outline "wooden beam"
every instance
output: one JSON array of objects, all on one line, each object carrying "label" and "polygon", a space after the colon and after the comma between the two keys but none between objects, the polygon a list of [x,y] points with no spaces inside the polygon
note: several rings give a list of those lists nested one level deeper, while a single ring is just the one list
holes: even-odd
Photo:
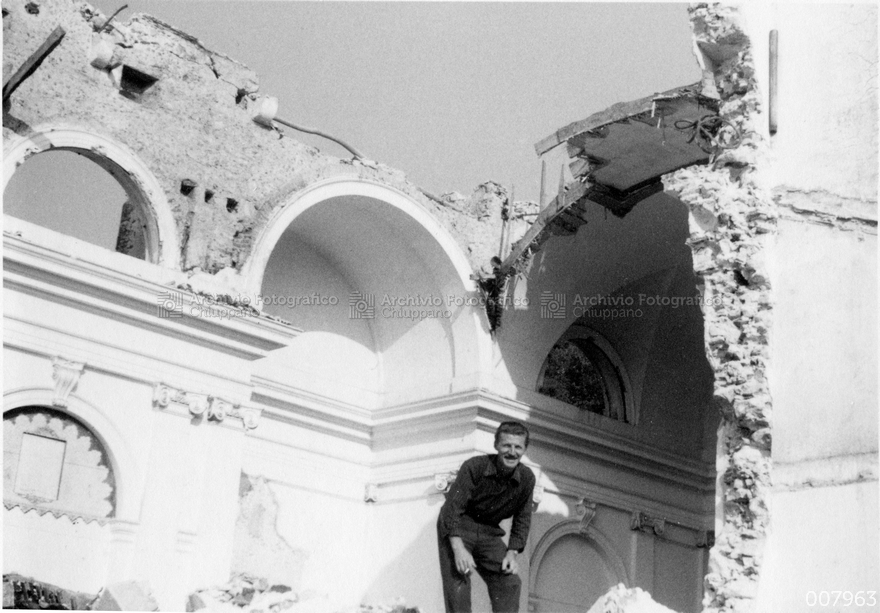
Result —
[{"label": "wooden beam", "polygon": [[586,192],[589,186],[579,182],[574,182],[569,189],[563,191],[541,211],[535,221],[523,237],[517,242],[515,247],[503,262],[500,268],[500,273],[504,275],[509,273],[518,259],[551,221],[568,207],[579,200]]},{"label": "wooden beam", "polygon": [[65,35],[66,31],[61,26],[57,26],[42,44],[19,68],[19,69],[4,81],[2,95],[2,99],[4,104],[16,89],[37,69],[44,60],[57,46]]}]

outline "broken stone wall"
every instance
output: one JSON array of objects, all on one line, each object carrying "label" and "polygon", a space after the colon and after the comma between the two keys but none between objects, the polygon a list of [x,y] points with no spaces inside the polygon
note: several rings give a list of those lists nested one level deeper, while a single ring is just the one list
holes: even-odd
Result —
[{"label": "broken stone wall", "polygon": [[43,0],[34,4],[21,0],[4,0],[4,68],[10,73],[23,63],[59,24],[67,32],[60,44],[12,96],[9,113],[4,115],[4,141],[33,135],[48,128],[73,127],[111,138],[136,154],[159,180],[175,219],[181,249],[180,268],[215,273],[225,268],[238,270],[247,259],[254,240],[282,202],[309,184],[342,175],[358,177],[395,187],[437,216],[457,239],[476,270],[497,253],[501,230],[500,211],[507,201],[506,189],[490,182],[479,187],[468,199],[454,194],[430,198],[406,179],[402,172],[368,160],[339,160],[297,141],[295,135],[251,121],[261,95],[257,75],[234,60],[205,48],[198,40],[148,15],[138,14],[125,23],[115,19],[104,29],[107,18],[85,3],[68,0]]},{"label": "broken stone wall", "polygon": [[[714,403],[723,416],[718,447],[717,535],[706,583],[705,611],[798,610],[809,605],[809,592],[876,589],[877,565],[876,262],[876,8],[865,6],[815,9],[694,4],[690,8],[698,56],[722,101],[721,116],[730,124],[724,129],[743,137],[739,146],[718,152],[710,165],[685,169],[664,178],[666,187],[689,207],[694,265],[704,294],[722,299],[705,301],[706,351],[715,373]],[[768,31],[779,32],[778,133],[769,131]],[[847,152],[843,161],[825,152]]]}]

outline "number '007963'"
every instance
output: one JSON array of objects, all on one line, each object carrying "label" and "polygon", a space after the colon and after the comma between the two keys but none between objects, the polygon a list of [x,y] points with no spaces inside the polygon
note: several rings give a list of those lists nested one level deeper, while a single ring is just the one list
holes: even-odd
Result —
[{"label": "number '007963'", "polygon": [[809,590],[806,594],[806,602],[807,606],[830,607],[841,605],[847,607],[853,606],[860,607],[875,607],[878,602],[876,595],[877,591],[856,591],[858,592],[836,590],[828,591],[823,590],[818,592]]}]

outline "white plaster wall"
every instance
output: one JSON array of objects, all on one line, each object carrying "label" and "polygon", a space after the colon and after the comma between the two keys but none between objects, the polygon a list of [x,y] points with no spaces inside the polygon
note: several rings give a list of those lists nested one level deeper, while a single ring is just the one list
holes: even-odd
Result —
[{"label": "white plaster wall", "polygon": [[295,550],[304,552],[307,557],[300,586],[301,593],[310,592],[328,596],[334,600],[343,603],[353,603],[358,602],[364,586],[374,569],[370,552],[363,546],[366,527],[363,499],[344,499],[272,482],[271,488],[279,504],[279,512],[277,526],[279,535]]},{"label": "white plaster wall", "polygon": [[[432,494],[423,496],[416,500],[375,504],[369,508],[369,527],[365,545],[370,552],[369,559],[371,580],[365,587],[363,601],[377,604],[394,602],[398,598],[403,598],[409,606],[417,606],[423,611],[443,611],[443,603],[436,531],[436,522],[444,497],[435,490]],[[426,481],[425,486],[434,487]]]},{"label": "white plaster wall", "polygon": [[[4,389],[6,409],[30,404],[51,406],[55,396],[52,359],[57,356],[86,364],[64,410],[78,418],[101,438],[113,462],[117,488],[117,516],[99,536],[91,535],[93,524],[59,533],[64,518],[46,529],[47,515],[36,521],[31,515],[4,524],[5,563],[18,563],[35,577],[73,590],[94,591],[112,581],[147,580],[163,610],[181,610],[186,594],[197,588],[224,582],[229,574],[244,430],[241,421],[229,418],[220,425],[205,418],[194,420],[185,407],[161,409],[153,404],[154,384],[164,382],[188,392],[217,395],[232,400],[245,397],[250,364],[223,351],[216,343],[195,343],[170,324],[166,327],[135,324],[138,310],[112,292],[116,278],[105,279],[101,265],[115,262],[111,255],[64,240],[54,247],[73,247],[74,259],[50,251],[40,263],[53,271],[43,278],[53,280],[36,292],[6,288],[4,307]],[[49,556],[52,538],[59,544],[58,563],[35,563],[34,552]],[[101,287],[95,294],[67,292],[65,282],[74,287]],[[125,279],[126,289],[144,282],[135,275]],[[91,549],[75,544],[88,537]],[[94,542],[101,542],[101,554],[94,553]],[[73,552],[88,551],[78,562]]]},{"label": "white plaster wall", "polygon": [[[263,376],[286,382],[299,388],[340,400],[370,406],[376,403],[381,383],[381,361],[369,320],[349,318],[349,297],[355,289],[339,269],[313,248],[297,239],[292,233],[286,233],[279,242],[267,265],[261,296],[264,301],[265,312],[288,321],[304,331],[287,346],[255,364],[255,371]],[[332,298],[337,304],[272,304],[276,299],[306,299],[314,296],[329,302]]]},{"label": "white plaster wall", "polygon": [[[877,610],[880,599],[880,564],[877,553],[877,544],[880,540],[878,528],[878,492],[877,481],[834,486],[776,492],[771,500],[772,526],[768,541],[758,594],[757,613],[770,613],[824,610],[857,611]],[[823,598],[824,604],[841,597],[836,606],[821,607],[815,604],[820,592],[850,592],[848,607],[846,594],[826,594]],[[853,602],[859,590],[864,603],[869,598],[868,591],[874,592],[874,606],[856,606]]]},{"label": "white plaster wall", "polygon": [[876,236],[855,230],[842,230],[826,225],[781,219],[776,243],[769,255],[772,265],[775,309],[772,340],[771,387],[774,403],[773,460],[780,463],[877,451],[877,254]]},{"label": "white plaster wall", "polygon": [[807,592],[877,590],[880,562],[878,548],[877,474],[878,424],[877,401],[877,263],[876,222],[861,223],[815,214],[811,211],[854,211],[862,219],[877,220],[877,7],[873,4],[836,5],[751,4],[742,6],[747,33],[752,40],[760,89],[768,103],[768,38],[771,28],[779,31],[778,133],[770,138],[770,154],[761,167],[763,177],[781,205],[778,234],[766,253],[774,306],[769,379],[773,405],[773,490],[769,497],[771,520],[755,608],[762,612],[817,610],[807,601]]},{"label": "white plaster wall", "polygon": [[775,29],[779,31],[778,132],[772,139],[772,158],[769,179],[773,185],[793,186],[803,190],[821,190],[845,197],[877,201],[877,6],[873,3],[838,4],[746,3],[739,7],[745,18],[746,30],[753,42],[753,52],[763,98],[768,103],[768,64],[769,30]]},{"label": "white plaster wall", "polygon": [[3,573],[16,573],[68,589],[96,594],[106,583],[109,526],[64,516],[56,517],[49,512],[41,516],[35,511],[24,512],[18,507],[3,510]]},{"label": "white plaster wall", "polygon": [[[115,552],[107,540],[107,527],[95,537],[93,523],[83,527],[63,528],[71,522],[63,517],[47,528],[51,515],[36,519],[35,512],[4,524],[4,571],[12,571],[19,562],[37,579],[53,582],[65,588],[94,592],[110,580],[142,579],[149,582],[162,608],[173,610],[180,608],[187,593],[197,587],[224,581],[228,574],[240,460],[241,431],[226,426],[192,425],[188,416],[177,416],[152,409],[152,386],[86,369],[67,410],[90,426],[103,441],[113,461],[117,490],[117,516],[132,523],[134,547]],[[9,389],[46,388],[47,379],[51,382],[51,361],[25,352],[5,351],[4,385]],[[48,544],[54,539],[58,544],[57,564],[44,564],[41,559],[54,548]],[[96,425],[92,415],[77,409],[84,402],[107,418]],[[51,391],[46,390],[42,404],[50,405]],[[71,560],[72,552],[83,552],[77,562]],[[117,562],[111,569],[106,562],[112,557]]]},{"label": "white plaster wall", "polygon": [[[364,501],[365,487],[369,481],[368,460],[369,451],[365,444],[293,425],[265,420],[266,431],[248,439],[241,471],[250,478],[265,478],[273,498],[272,508],[278,510],[274,530],[284,543],[283,549],[302,561],[301,575],[282,578],[284,582],[298,592],[327,596],[333,601],[348,605],[358,602],[365,586],[372,578],[376,566],[371,561],[375,553],[365,547],[367,531],[367,505]],[[267,549],[266,555],[271,558],[276,553]]]}]

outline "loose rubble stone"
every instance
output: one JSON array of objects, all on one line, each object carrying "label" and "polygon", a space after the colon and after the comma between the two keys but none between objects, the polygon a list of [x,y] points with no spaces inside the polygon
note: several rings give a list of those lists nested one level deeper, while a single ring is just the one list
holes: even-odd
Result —
[{"label": "loose rubble stone", "polygon": [[41,608],[53,610],[87,610],[90,603],[97,597],[93,594],[89,594],[66,589],[14,573],[3,574],[3,609],[26,609]]},{"label": "loose rubble stone", "polygon": [[225,613],[277,613],[283,611],[287,613],[421,613],[417,607],[407,607],[401,598],[392,605],[369,605],[345,606],[333,601],[326,595],[297,594],[288,586],[281,584],[275,584],[270,587],[266,579],[243,573],[239,573],[232,576],[226,584],[201,590],[189,595],[186,607],[187,612],[202,611]]},{"label": "loose rubble stone", "polygon": [[639,588],[628,589],[621,583],[612,588],[604,595],[597,600],[587,613],[675,613],[674,611],[655,602],[648,593]]},{"label": "loose rubble stone", "polygon": [[[703,308],[707,357],[715,372],[714,406],[722,413],[720,440],[723,457],[721,496],[725,502],[723,524],[710,555],[710,571],[706,579],[705,612],[749,611],[758,588],[755,568],[760,566],[768,518],[765,500],[770,488],[771,400],[766,376],[772,307],[769,296],[770,283],[763,259],[767,236],[776,233],[777,208],[757,169],[767,149],[757,125],[760,97],[755,80],[751,44],[738,22],[738,10],[734,7],[700,3],[688,7],[698,49],[713,60],[715,87],[722,101],[720,116],[743,136],[737,147],[717,151],[710,165],[682,169],[664,177],[665,190],[679,198],[691,210],[690,239],[695,271],[707,294],[724,298]],[[741,537],[745,530],[751,535],[747,545]]]},{"label": "loose rubble stone", "polygon": [[103,588],[99,594],[97,600],[91,605],[90,609],[104,611],[159,611],[158,604],[151,594],[149,586],[146,582],[127,581],[112,584]]}]

